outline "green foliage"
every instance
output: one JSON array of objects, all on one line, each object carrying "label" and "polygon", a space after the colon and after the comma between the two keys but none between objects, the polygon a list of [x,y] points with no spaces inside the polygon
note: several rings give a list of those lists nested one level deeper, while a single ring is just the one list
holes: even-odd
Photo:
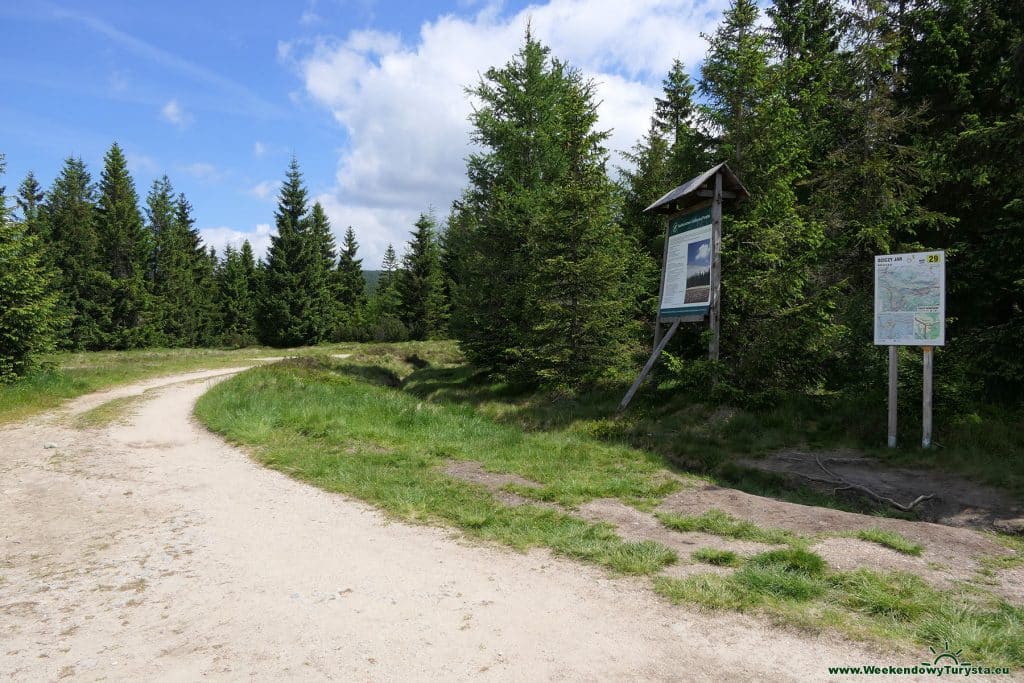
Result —
[{"label": "green foliage", "polygon": [[278,208],[275,214],[277,234],[272,237],[262,277],[262,288],[259,309],[259,330],[261,340],[269,345],[282,347],[316,343],[323,339],[330,327],[330,320],[325,318],[324,297],[328,295],[325,266],[325,248],[321,225],[313,234],[307,214],[307,194],[297,160],[293,157],[279,196]]},{"label": "green foliage", "polygon": [[985,398],[1019,404],[1024,397],[1024,359],[1019,351],[1024,332],[1024,207],[1020,191],[1024,176],[1024,13],[1020,3],[992,0],[951,0],[939,3],[914,2],[900,18],[900,32],[907,36],[899,58],[906,74],[900,94],[906,108],[927,107],[925,119],[905,136],[924,154],[934,178],[923,201],[925,207],[954,219],[923,234],[927,245],[947,248],[947,263],[950,360],[966,369],[966,376],[976,378]]},{"label": "green foliage", "polygon": [[595,130],[597,118],[594,84],[556,58],[527,32],[524,46],[505,67],[489,69],[471,93],[481,102],[472,115],[473,139],[483,150],[470,156],[467,164],[470,186],[463,199],[464,220],[460,223],[458,280],[454,295],[457,310],[452,329],[472,361],[494,373],[547,384],[577,385],[601,377],[620,362],[629,332],[629,306],[635,291],[626,268],[630,258],[630,245],[615,221],[614,192],[605,172],[607,133]]},{"label": "green foliage", "polygon": [[217,274],[222,342],[229,346],[242,347],[252,345],[255,341],[256,292],[254,285],[255,262],[249,241],[245,241],[241,250],[237,251],[229,245],[219,266]]},{"label": "green foliage", "polygon": [[105,286],[98,291],[102,295],[94,301],[105,310],[101,325],[104,347],[117,349],[136,348],[147,344],[146,325],[147,293],[144,281],[144,269],[150,249],[138,205],[138,197],[127,167],[127,160],[118,144],[114,142],[104,159],[104,166],[99,185],[99,196],[95,214],[96,235],[99,246],[99,264],[105,273]]},{"label": "green foliage", "polygon": [[337,290],[336,296],[340,311],[341,326],[335,333],[335,340],[360,339],[367,323],[367,281],[362,270],[362,259],[357,258],[358,246],[353,228],[349,226],[346,231],[342,248],[339,255],[339,261],[336,274]]},{"label": "green foliage", "polygon": [[444,277],[440,260],[440,250],[436,236],[436,222],[432,214],[421,214],[416,222],[410,243],[403,259],[403,268],[398,272],[395,284],[399,299],[399,317],[409,330],[411,339],[418,340],[443,337],[447,327],[447,304],[445,297]]},{"label": "green foliage", "polygon": [[148,282],[150,293],[151,327],[151,343],[171,347],[212,345],[218,341],[219,326],[218,293],[210,257],[194,224],[191,206],[182,194],[175,195],[170,179],[164,176],[153,183],[146,199],[146,223],[152,248],[148,260]]},{"label": "green foliage", "polygon": [[[42,355],[53,348],[59,321],[57,310],[57,295],[53,288],[53,273],[44,263],[42,244],[39,235],[34,233],[27,222],[15,222],[10,214],[6,198],[0,190],[0,383],[10,382],[28,373],[38,366]],[[33,208],[27,211],[22,206],[23,215],[30,219],[34,216]],[[4,170],[4,157],[0,154],[0,175]]]},{"label": "green foliage", "polygon": [[382,267],[376,287],[368,306],[368,338],[374,341],[403,341],[409,339],[409,330],[400,319],[401,307],[401,296],[398,289],[398,283],[400,275],[397,256],[392,245],[388,243],[382,263]]},{"label": "green foliage", "polygon": [[48,194],[41,214],[49,259],[57,269],[60,297],[58,306],[59,314],[66,323],[59,336],[62,345],[67,348],[92,350],[104,348],[107,340],[102,330],[110,328],[110,312],[103,304],[106,290],[109,286],[109,276],[102,268],[100,247],[95,225],[95,193],[91,178],[81,159],[68,158]]}]

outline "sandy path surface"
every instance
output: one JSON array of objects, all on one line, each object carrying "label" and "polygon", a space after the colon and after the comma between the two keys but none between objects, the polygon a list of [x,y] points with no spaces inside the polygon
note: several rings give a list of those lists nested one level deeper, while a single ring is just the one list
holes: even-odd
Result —
[{"label": "sandy path surface", "polygon": [[[296,680],[828,680],[826,665],[899,662],[905,659],[830,637],[796,634],[744,616],[705,614],[667,604],[652,593],[646,580],[611,579],[599,570],[537,552],[526,554],[465,543],[446,530],[392,523],[364,504],[310,487],[256,465],[242,452],[203,430],[189,417],[195,400],[230,369],[157,380],[77,400],[65,409],[0,432],[0,678],[19,680]],[[103,429],[76,431],[65,416],[107,400],[157,386],[124,422]]]}]

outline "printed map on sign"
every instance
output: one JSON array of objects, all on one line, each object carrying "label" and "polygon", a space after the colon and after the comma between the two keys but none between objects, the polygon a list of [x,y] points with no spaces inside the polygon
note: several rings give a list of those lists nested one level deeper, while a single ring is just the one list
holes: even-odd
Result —
[{"label": "printed map on sign", "polygon": [[944,344],[945,294],[945,260],[943,251],[875,256],[875,316],[874,343],[878,345],[902,345],[935,346]]}]

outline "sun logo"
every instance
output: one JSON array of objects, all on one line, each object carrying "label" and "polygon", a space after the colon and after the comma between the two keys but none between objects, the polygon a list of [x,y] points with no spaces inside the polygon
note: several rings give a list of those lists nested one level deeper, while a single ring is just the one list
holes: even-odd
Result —
[{"label": "sun logo", "polygon": [[933,662],[921,662],[925,666],[934,666],[938,665],[945,660],[944,665],[969,666],[969,662],[958,660],[963,650],[961,649],[954,652],[950,650],[948,641],[945,641],[943,651],[938,651],[933,647],[929,647],[930,651],[935,657]]}]

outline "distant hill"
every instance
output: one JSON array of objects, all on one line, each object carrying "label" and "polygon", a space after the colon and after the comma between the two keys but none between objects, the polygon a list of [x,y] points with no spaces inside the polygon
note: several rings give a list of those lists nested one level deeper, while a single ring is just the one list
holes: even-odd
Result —
[{"label": "distant hill", "polygon": [[367,293],[370,294],[376,290],[378,282],[383,271],[379,270],[364,270],[363,274],[367,284]]}]

